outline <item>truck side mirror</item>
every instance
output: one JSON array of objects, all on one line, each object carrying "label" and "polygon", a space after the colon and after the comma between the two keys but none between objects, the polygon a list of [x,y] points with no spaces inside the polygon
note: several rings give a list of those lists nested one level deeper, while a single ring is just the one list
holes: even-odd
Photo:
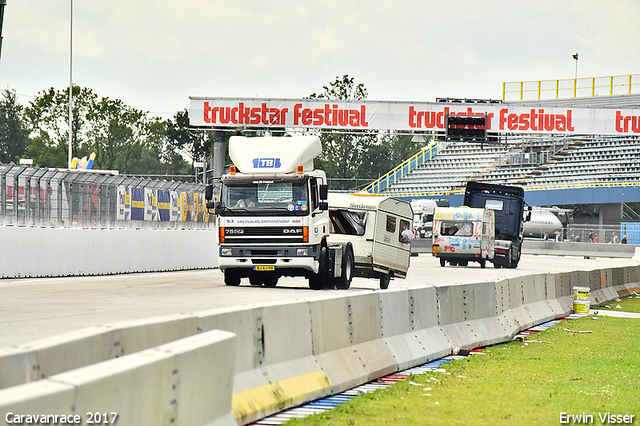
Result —
[{"label": "truck side mirror", "polygon": [[319,185],[319,196],[321,200],[326,200],[328,197],[328,185],[324,184],[323,185]]},{"label": "truck side mirror", "polygon": [[529,222],[531,220],[532,210],[531,206],[528,206],[526,212],[525,222]]},{"label": "truck side mirror", "polygon": [[324,201],[320,202],[319,201],[318,206],[319,210],[324,211],[328,210],[329,208],[328,202]]},{"label": "truck side mirror", "polygon": [[212,200],[213,198],[213,185],[209,184],[207,184],[205,188],[205,199],[208,200]]},{"label": "truck side mirror", "polygon": [[209,209],[213,208],[214,209],[213,213],[216,215],[217,215],[221,205],[221,201],[211,201],[207,203],[207,208]]}]

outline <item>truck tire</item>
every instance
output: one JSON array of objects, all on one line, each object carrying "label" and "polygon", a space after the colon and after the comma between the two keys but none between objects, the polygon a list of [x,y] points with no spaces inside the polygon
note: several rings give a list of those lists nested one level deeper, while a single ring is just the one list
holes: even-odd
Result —
[{"label": "truck tire", "polygon": [[319,290],[323,289],[325,284],[327,263],[328,255],[328,250],[326,246],[325,246],[320,249],[318,274],[314,274],[309,277],[309,287],[314,290]]},{"label": "truck tire", "polygon": [[265,287],[275,287],[277,284],[278,280],[278,276],[270,274],[263,277],[262,281]]},{"label": "truck tire", "polygon": [[250,277],[249,278],[250,284],[253,286],[261,286],[262,284],[262,280],[260,277],[256,276],[252,276]]},{"label": "truck tire", "polygon": [[231,269],[228,269],[224,271],[224,281],[227,286],[239,286],[241,279],[240,275],[235,271]]},{"label": "truck tire", "polygon": [[351,246],[347,245],[343,251],[342,260],[342,268],[340,277],[336,278],[333,280],[336,288],[345,290],[349,288],[353,277],[354,261],[353,252]]},{"label": "truck tire", "polygon": [[390,274],[384,274],[380,276],[380,288],[383,289],[387,289],[389,286],[391,278]]},{"label": "truck tire", "polygon": [[440,265],[441,267],[445,267],[446,266],[446,262],[445,259],[441,258],[439,259]]}]

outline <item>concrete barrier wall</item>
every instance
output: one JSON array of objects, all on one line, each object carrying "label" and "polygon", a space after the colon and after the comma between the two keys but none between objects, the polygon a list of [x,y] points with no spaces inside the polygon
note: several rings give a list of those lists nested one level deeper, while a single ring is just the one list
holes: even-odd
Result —
[{"label": "concrete barrier wall", "polygon": [[39,228],[0,226],[0,274],[0,278],[35,277],[51,277],[85,275],[99,275],[135,272],[168,271],[218,267],[217,231],[213,230],[177,230],[93,229]]},{"label": "concrete barrier wall", "polygon": [[[237,335],[238,356],[228,355],[227,363],[234,376],[231,411],[240,424],[246,424],[283,409],[361,384],[380,376],[447,355],[455,348],[471,348],[508,341],[519,331],[550,319],[565,316],[572,311],[572,286],[594,284],[593,290],[603,302],[617,297],[617,291],[639,286],[640,266],[519,277],[490,282],[381,291],[358,291],[318,298],[237,308],[219,309],[181,316],[161,318],[147,323],[127,323],[85,330],[67,335],[60,340],[43,341],[0,353],[0,376],[7,386],[32,380],[33,395],[43,395],[43,408],[66,401],[68,388],[51,379],[65,374],[64,370],[109,359],[187,336],[217,329],[230,331]],[[29,397],[30,403],[23,407],[41,407],[39,397]],[[71,352],[82,352],[86,353],[59,361]],[[96,401],[103,389],[96,386]],[[147,374],[159,374],[151,366]],[[152,409],[141,405],[140,410]],[[43,376],[48,380],[35,380]],[[5,390],[18,389],[20,385]]]},{"label": "concrete barrier wall", "polygon": [[[74,423],[57,421],[14,421],[14,415],[70,415],[82,419],[82,424],[88,424],[92,415],[102,416],[93,418],[95,424],[112,424],[116,412],[118,425],[218,425],[236,425],[236,421],[231,412],[231,403],[235,342],[233,333],[216,330],[178,340],[133,354],[76,369],[26,384],[0,390],[0,424],[24,424],[28,423],[49,424]],[[216,390],[214,398],[211,391],[213,385]],[[103,418],[104,412],[108,417],[108,422]]]},{"label": "concrete barrier wall", "polygon": [[[601,257],[624,258],[630,258],[634,256],[635,251],[638,246],[626,244],[591,243],[583,242],[557,242],[554,240],[546,241],[531,239],[526,239],[523,244],[523,254],[551,255],[570,256],[586,256]],[[416,239],[411,240],[411,253],[431,253],[432,242],[432,238]]]}]

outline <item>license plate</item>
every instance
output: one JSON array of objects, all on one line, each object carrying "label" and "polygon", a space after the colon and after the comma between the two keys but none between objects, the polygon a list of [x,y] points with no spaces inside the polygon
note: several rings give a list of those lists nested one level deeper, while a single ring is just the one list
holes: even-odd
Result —
[{"label": "license plate", "polygon": [[271,265],[256,265],[258,266],[254,266],[254,270],[257,271],[273,271],[275,270],[275,266]]},{"label": "license plate", "polygon": [[433,246],[432,249],[433,252],[440,252],[440,247],[438,246]]}]

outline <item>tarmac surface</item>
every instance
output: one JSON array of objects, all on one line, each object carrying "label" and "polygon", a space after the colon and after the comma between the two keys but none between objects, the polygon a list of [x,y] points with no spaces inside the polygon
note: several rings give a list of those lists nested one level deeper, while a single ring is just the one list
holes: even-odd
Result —
[{"label": "tarmac surface", "polygon": [[[270,302],[323,298],[335,294],[381,291],[378,280],[355,278],[349,290],[330,290],[316,291],[309,289],[307,279],[282,277],[276,288],[251,287],[246,279],[237,287],[224,286],[222,273],[217,269],[206,270],[85,277],[22,279],[0,279],[0,347],[17,345],[92,326],[109,324],[122,321],[162,316],[171,314],[192,313],[216,308],[253,305]],[[502,278],[549,272],[588,270],[629,265],[632,261],[628,259],[565,257],[524,255],[517,269],[495,269],[489,265],[482,270],[476,262],[466,267],[440,267],[438,260],[426,254],[411,258],[411,265],[406,279],[392,280],[389,289],[433,285],[445,285],[492,281]]]}]

